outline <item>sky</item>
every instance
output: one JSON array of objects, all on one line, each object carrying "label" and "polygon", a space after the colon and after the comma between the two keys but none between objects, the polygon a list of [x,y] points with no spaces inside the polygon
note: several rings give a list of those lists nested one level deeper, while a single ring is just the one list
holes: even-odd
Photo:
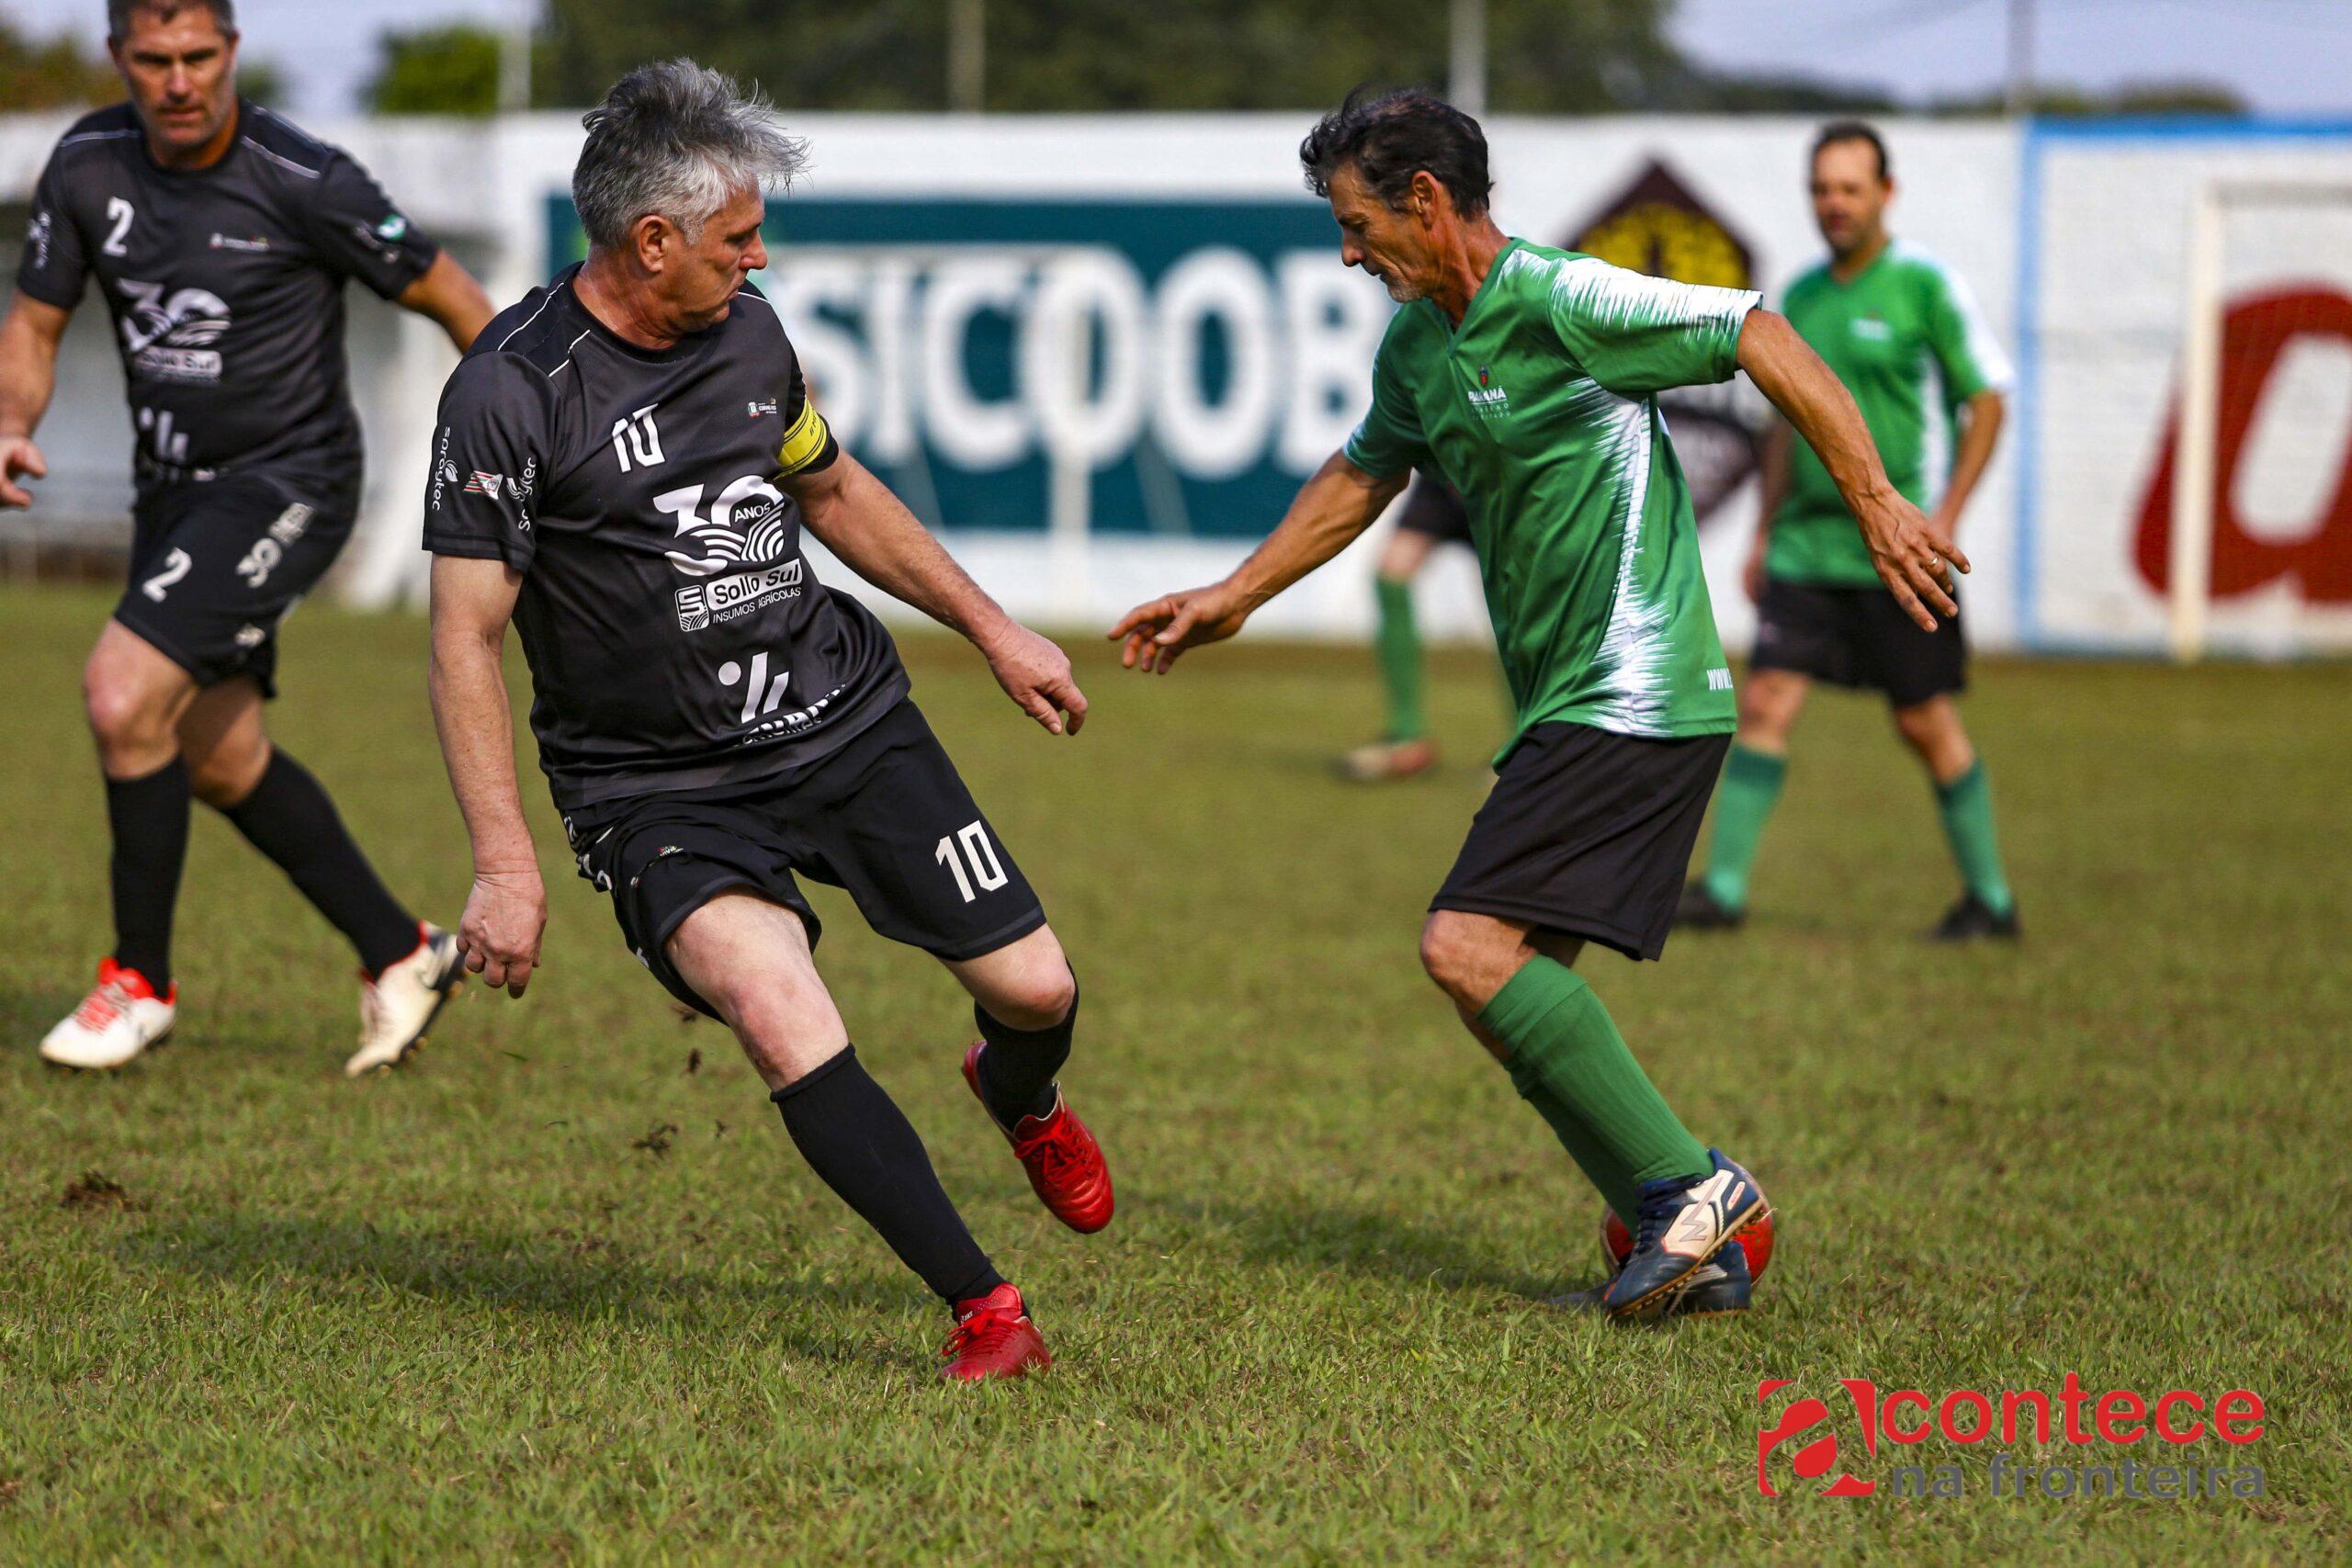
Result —
[{"label": "sky", "polygon": [[[2259,112],[2352,115],[2352,0],[2025,0],[2035,12],[2038,68],[2043,77],[2098,87],[2134,79],[2199,77],[2233,85]],[[1706,64],[1735,70],[1814,73],[1883,85],[1907,98],[1987,90],[2002,79],[2010,0],[1679,0],[1673,32],[1686,51]],[[248,47],[286,71],[296,112],[328,116],[350,111],[371,67],[379,31],[458,18],[496,23],[530,0],[238,0]],[[104,0],[0,0],[0,10],[42,32],[71,27],[94,39],[103,36]]]}]

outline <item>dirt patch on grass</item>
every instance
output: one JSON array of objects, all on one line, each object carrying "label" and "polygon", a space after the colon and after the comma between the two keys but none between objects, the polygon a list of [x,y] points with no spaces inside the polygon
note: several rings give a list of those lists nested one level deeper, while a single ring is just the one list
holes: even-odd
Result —
[{"label": "dirt patch on grass", "polygon": [[144,1208],[144,1203],[132,1199],[121,1184],[99,1170],[90,1169],[68,1183],[63,1190],[60,1201],[62,1207],[81,1211],[133,1211]]}]

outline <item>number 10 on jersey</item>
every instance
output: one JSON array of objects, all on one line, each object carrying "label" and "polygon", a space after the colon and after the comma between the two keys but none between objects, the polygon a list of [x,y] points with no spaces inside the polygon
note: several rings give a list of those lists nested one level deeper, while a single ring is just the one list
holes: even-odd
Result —
[{"label": "number 10 on jersey", "polygon": [[976,820],[951,835],[943,837],[936,845],[934,859],[950,869],[965,903],[975,901],[977,891],[990,892],[1004,886],[1008,878],[987,835],[984,822]]}]

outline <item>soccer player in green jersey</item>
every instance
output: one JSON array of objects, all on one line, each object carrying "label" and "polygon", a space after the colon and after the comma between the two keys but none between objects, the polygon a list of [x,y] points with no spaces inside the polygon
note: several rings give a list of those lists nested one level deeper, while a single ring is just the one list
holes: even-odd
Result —
[{"label": "soccer player in green jersey", "polygon": [[[1965,686],[1965,649],[1960,620],[1948,615],[1931,633],[1916,626],[1881,586],[1866,540],[1829,470],[1781,426],[1770,438],[1764,468],[1764,518],[1746,576],[1759,614],[1752,671],[1741,693],[1736,735],[1715,803],[1715,824],[1706,874],[1685,891],[1679,923],[1696,928],[1735,928],[1744,919],[1756,847],[1786,772],[1790,735],[1815,679],[1883,692],[1899,732],[1928,770],[1964,891],[1931,934],[1946,942],[2018,935],[2018,910],[1998,854],[1986,776],[1952,699]],[[1937,260],[1888,235],[1884,211],[1894,191],[1883,142],[1868,124],[1844,120],[1824,128],[1812,149],[1811,191],[1816,220],[1832,256],[1789,285],[1782,312],[1853,393],[1896,488],[1933,513],[1939,531],[1950,536],[1995,450],[2011,369],[1965,285]]]},{"label": "soccer player in green jersey", "polygon": [[1688,1133],[1642,1070],[1599,999],[1571,967],[1588,941],[1644,959],[1661,953],[1690,849],[1734,726],[1734,696],[1705,590],[1690,501],[1655,398],[1661,389],[1747,374],[1815,449],[1849,502],[1890,590],[1926,627],[1952,609],[1948,567],[1966,560],[1888,479],[1851,397],[1792,328],[1747,291],[1681,285],[1507,236],[1490,217],[1486,141],[1476,121],[1424,94],[1351,96],[1301,146],[1309,186],[1329,198],[1341,231],[1341,259],[1379,277],[1400,305],[1377,352],[1372,406],[1347,443],[1306,482],[1272,534],[1225,581],[1138,605],[1114,629],[1128,667],[1163,673],[1189,649],[1234,636],[1257,607],[1336,554],[1372,523],[1416,465],[1433,466],[1464,495],[1502,660],[1520,711],[1494,785],[1426,919],[1422,964],[1635,1236],[1634,1252],[1597,1298],[1614,1318],[1746,1305],[1748,1274],[1736,1236],[1770,1212],[1752,1177]]}]

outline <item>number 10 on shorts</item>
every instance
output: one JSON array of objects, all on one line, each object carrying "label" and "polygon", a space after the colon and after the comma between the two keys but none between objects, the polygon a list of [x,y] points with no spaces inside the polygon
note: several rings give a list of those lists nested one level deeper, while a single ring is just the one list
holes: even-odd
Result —
[{"label": "number 10 on shorts", "polygon": [[1008,878],[990,842],[983,821],[976,820],[951,835],[943,837],[936,845],[934,859],[950,869],[964,902],[974,902],[978,892],[992,892],[1005,886]]}]

